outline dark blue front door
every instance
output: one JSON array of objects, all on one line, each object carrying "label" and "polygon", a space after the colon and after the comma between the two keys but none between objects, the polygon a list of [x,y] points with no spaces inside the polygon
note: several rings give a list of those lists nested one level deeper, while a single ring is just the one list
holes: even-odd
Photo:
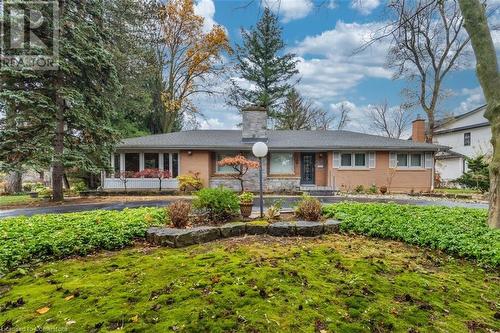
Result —
[{"label": "dark blue front door", "polygon": [[301,156],[301,184],[305,184],[306,185],[311,184],[315,184],[315,154],[313,153],[302,153]]}]

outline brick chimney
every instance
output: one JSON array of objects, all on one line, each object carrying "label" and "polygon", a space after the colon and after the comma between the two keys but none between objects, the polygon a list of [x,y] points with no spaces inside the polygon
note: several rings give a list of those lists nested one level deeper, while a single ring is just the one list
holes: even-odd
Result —
[{"label": "brick chimney", "polygon": [[417,116],[417,120],[416,118],[412,123],[412,141],[417,142],[426,142],[426,141],[425,120],[420,118],[420,116]]},{"label": "brick chimney", "polygon": [[242,109],[242,142],[248,142],[267,141],[267,109],[264,107],[256,105],[252,105]]}]

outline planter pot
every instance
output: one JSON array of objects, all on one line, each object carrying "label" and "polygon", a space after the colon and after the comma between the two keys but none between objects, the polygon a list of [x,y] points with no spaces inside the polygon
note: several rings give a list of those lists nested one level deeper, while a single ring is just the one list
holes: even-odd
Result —
[{"label": "planter pot", "polygon": [[248,217],[251,215],[253,206],[253,203],[240,203],[240,211],[242,216],[244,217]]},{"label": "planter pot", "polygon": [[38,198],[38,192],[30,192],[29,195],[31,198]]}]

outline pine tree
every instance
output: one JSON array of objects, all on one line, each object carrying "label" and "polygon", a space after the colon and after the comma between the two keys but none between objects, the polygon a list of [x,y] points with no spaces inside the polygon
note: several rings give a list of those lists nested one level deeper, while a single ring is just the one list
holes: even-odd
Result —
[{"label": "pine tree", "polygon": [[294,54],[289,53],[280,55],[286,46],[282,38],[282,29],[279,25],[277,16],[272,13],[269,8],[265,8],[262,17],[255,28],[248,31],[242,29],[243,45],[237,47],[236,56],[236,69],[241,78],[254,85],[255,89],[241,87],[240,82],[233,80],[228,103],[239,108],[247,104],[258,104],[267,107],[271,117],[275,117],[277,106],[290,91],[294,84],[292,77],[298,73],[296,67],[297,61]]},{"label": "pine tree", "polygon": [[[27,165],[52,166],[53,199],[58,201],[63,199],[63,177],[65,168],[77,167],[83,170],[95,172],[109,166],[109,157],[118,138],[111,122],[114,111],[114,104],[118,83],[111,55],[107,49],[109,42],[104,24],[103,0],[74,1],[68,0],[59,0],[59,27],[60,44],[57,70],[46,71],[20,69],[3,66],[0,73],[2,87],[0,98],[4,107],[5,118],[0,125],[0,158],[3,170]],[[50,25],[46,31],[53,29]]]}]

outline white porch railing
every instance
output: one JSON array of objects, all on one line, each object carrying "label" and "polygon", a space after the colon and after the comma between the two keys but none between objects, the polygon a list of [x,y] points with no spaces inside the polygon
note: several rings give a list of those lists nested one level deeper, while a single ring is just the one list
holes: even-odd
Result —
[{"label": "white porch railing", "polygon": [[[151,178],[128,178],[126,185],[127,189],[159,189],[159,180]],[[124,185],[123,181],[118,178],[105,178],[103,186],[104,190],[124,190]],[[177,179],[165,179],[161,181],[162,189],[177,189],[179,184]]]}]

